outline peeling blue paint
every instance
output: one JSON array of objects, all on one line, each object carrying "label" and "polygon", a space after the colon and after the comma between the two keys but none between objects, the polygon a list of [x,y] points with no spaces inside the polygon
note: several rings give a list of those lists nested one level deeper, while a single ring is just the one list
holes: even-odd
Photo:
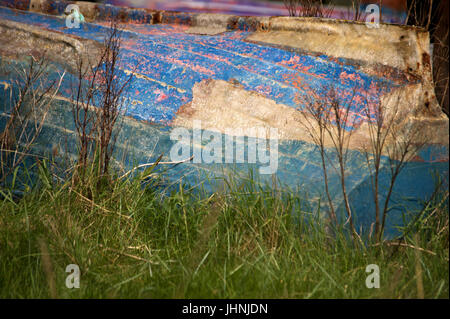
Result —
[{"label": "peeling blue paint", "polygon": [[[237,80],[245,89],[257,92],[277,102],[296,108],[303,106],[298,104],[298,97],[321,91],[323,87],[334,87],[337,91],[338,97],[344,100],[353,93],[356,97],[351,101],[356,120],[355,124],[359,124],[365,117],[362,113],[365,101],[362,94],[378,83],[383,82],[390,88],[405,84],[388,78],[380,78],[360,72],[356,67],[325,56],[313,56],[247,42],[245,40],[249,33],[241,31],[233,31],[213,36],[205,36],[184,33],[184,28],[157,24],[153,25],[125,26],[129,31],[123,31],[123,70],[132,70],[138,65],[137,73],[156,81],[136,78],[130,92],[136,95],[142,103],[130,110],[130,115],[143,120],[161,123],[170,123],[181,106],[192,100],[192,89],[194,84],[206,79],[227,80]],[[21,22],[102,42],[106,30],[105,26],[85,22],[82,28],[66,28],[64,19],[31,13],[17,13],[3,7],[0,11],[0,18]],[[161,82],[181,89],[183,93],[161,86]],[[377,95],[370,98],[378,99]]]},{"label": "peeling blue paint", "polygon": [[[192,90],[195,84],[207,79],[238,81],[246,90],[255,91],[277,102],[295,108],[300,107],[296,98],[300,95],[310,95],[327,86],[336,88],[339,98],[344,99],[355,91],[352,108],[358,121],[364,121],[362,93],[381,83],[386,84],[391,89],[412,83],[397,74],[387,74],[378,77],[364,73],[356,66],[343,59],[334,59],[323,55],[319,56],[246,42],[249,19],[238,19],[236,27],[225,33],[211,36],[198,35],[185,33],[190,24],[191,14],[172,13],[164,16],[163,21],[176,24],[126,24],[123,34],[121,76],[128,76],[134,70],[133,80],[128,95],[127,115],[139,121],[127,118],[118,142],[118,152],[124,151],[126,144],[130,149],[125,162],[128,167],[134,164],[154,161],[163,152],[165,161],[174,142],[169,139],[170,124],[182,106],[192,101]],[[417,208],[419,202],[427,199],[434,189],[433,172],[437,172],[448,179],[448,151],[446,147],[429,146],[422,152],[417,160],[407,164],[398,181],[393,199],[404,206],[389,215],[388,234],[395,234],[395,226],[402,224],[402,213],[408,208]],[[286,185],[303,190],[315,201],[323,194],[323,173],[317,146],[305,141],[280,141],[277,177]],[[96,41],[102,41],[106,31],[105,23],[85,23],[81,29],[70,29],[66,27],[64,18],[0,8],[0,19],[15,21]],[[352,201],[359,220],[356,224],[368,228],[373,219],[370,183],[362,154],[356,151],[351,151],[348,167],[351,172],[347,180]],[[41,149],[48,150],[54,146],[66,143],[70,151],[76,152],[76,141],[74,136],[66,133],[62,128],[74,129],[68,103],[61,101],[60,110],[52,115],[52,126],[46,127],[39,141]],[[229,166],[188,163],[169,172],[170,184],[184,176],[186,180],[211,172],[216,175],[221,175],[223,170],[231,170]],[[329,180],[330,190],[338,203],[340,194],[338,175],[330,170]],[[71,98],[70,73],[61,87],[61,95]],[[102,8],[101,19],[105,19],[110,15],[120,15],[120,8]],[[130,20],[149,21],[151,13],[136,11]],[[62,2],[55,2],[52,12],[63,12]],[[248,164],[237,167],[240,174],[253,166]],[[0,127],[4,124],[5,112],[0,117]],[[381,179],[384,184],[388,172],[384,171]],[[9,80],[0,76],[0,82]],[[376,100],[379,96],[370,97]]]}]

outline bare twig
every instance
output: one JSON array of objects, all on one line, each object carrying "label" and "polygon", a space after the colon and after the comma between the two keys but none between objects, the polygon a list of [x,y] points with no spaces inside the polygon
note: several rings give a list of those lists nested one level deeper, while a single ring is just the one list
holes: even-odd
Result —
[{"label": "bare twig", "polygon": [[399,242],[381,242],[372,245],[370,245],[374,247],[382,245],[391,246],[398,246],[410,248],[418,250],[435,256],[436,254],[435,252],[416,246],[414,246],[410,244]]},{"label": "bare twig", "polygon": [[121,34],[117,22],[113,19],[104,40],[102,52],[96,64],[83,65],[83,60],[80,56],[77,66],[77,81],[73,89],[73,115],[78,137],[79,150],[78,159],[78,168],[75,174],[75,182],[84,182],[88,164],[95,162],[95,175],[99,177],[107,177],[111,158],[113,153],[120,128],[118,124],[119,116],[124,107],[124,95],[129,87],[134,73],[131,72],[124,78],[120,69],[121,57]]},{"label": "bare twig", "polygon": [[[13,74],[11,78],[10,103],[11,110],[5,110],[9,117],[4,129],[0,134],[0,182],[4,182],[7,177],[30,156],[30,150],[36,141],[42,130],[49,111],[63,80],[65,73],[60,74],[59,79],[48,82],[48,78],[50,66],[45,53],[38,57],[31,56],[27,67],[18,68],[13,66]],[[18,91],[17,96],[13,96],[12,88],[15,87]]]},{"label": "bare twig", "polygon": [[157,162],[141,164],[135,167],[118,178],[121,179],[127,176],[131,173],[137,169],[141,168],[146,167],[157,165],[174,165],[183,163],[191,161],[194,157],[195,156],[192,156],[184,160],[172,162],[163,162],[157,161]]},{"label": "bare twig", "polygon": [[326,6],[323,0],[284,0],[284,4],[288,12],[289,16],[296,17],[311,17],[328,18],[332,16],[334,10],[334,6]]},{"label": "bare twig", "polygon": [[[326,163],[330,162],[339,176],[345,209],[347,214],[347,219],[346,223],[349,223],[351,231],[356,240],[358,236],[353,223],[352,212],[345,183],[346,177],[347,163],[350,140],[354,131],[353,128],[355,123],[356,117],[351,116],[351,109],[355,91],[354,89],[351,95],[343,99],[339,98],[335,88],[331,88],[323,87],[320,93],[321,98],[317,98],[318,93],[312,98],[303,98],[304,104],[304,111],[301,113],[305,120],[300,122],[304,127],[314,142],[318,145],[321,157],[325,188],[328,201],[330,217],[333,221],[337,221],[336,214],[329,190],[328,179],[328,171]],[[334,151],[338,160],[338,165],[336,166],[328,159],[325,149],[325,139],[330,140],[332,146],[330,149]]]}]

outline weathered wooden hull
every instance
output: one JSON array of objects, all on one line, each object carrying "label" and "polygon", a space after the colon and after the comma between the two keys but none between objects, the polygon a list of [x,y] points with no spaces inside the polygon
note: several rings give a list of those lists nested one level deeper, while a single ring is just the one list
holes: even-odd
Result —
[{"label": "weathered wooden hull", "polygon": [[[319,95],[324,86],[334,86],[342,100],[353,94],[351,109],[354,120],[351,128],[359,132],[367,119],[363,111],[363,98],[378,82],[388,83],[387,90],[381,93],[403,92],[415,100],[418,95],[431,111],[427,118],[436,132],[425,148],[405,168],[398,179],[392,200],[396,208],[388,215],[387,234],[394,235],[396,227],[403,224],[403,212],[416,210],[434,191],[436,174],[448,178],[448,120],[437,111],[439,107],[433,100],[423,101],[432,87],[429,77],[429,67],[423,57],[428,49],[418,45],[411,48],[409,52],[395,55],[398,44],[391,44],[391,26],[384,26],[380,32],[383,36],[380,46],[381,53],[374,56],[370,51],[372,43],[363,39],[358,43],[349,40],[348,44],[353,51],[348,53],[343,48],[340,31],[362,33],[362,25],[341,25],[325,20],[319,26],[312,20],[299,20],[301,24],[290,25],[289,20],[263,18],[256,20],[231,16],[216,16],[131,10],[122,19],[124,23],[122,61],[123,75],[134,72],[127,109],[117,144],[116,160],[126,170],[138,164],[153,162],[163,153],[163,161],[171,161],[170,153],[177,141],[170,139],[172,128],[183,127],[194,137],[195,121],[200,121],[202,126],[200,132],[205,136],[212,132],[219,133],[224,146],[227,138],[226,128],[246,128],[254,126],[276,127],[279,131],[277,168],[274,174],[259,174],[260,181],[271,183],[275,177],[286,186],[303,193],[310,209],[324,196],[323,172],[318,148],[297,126],[291,114],[302,107],[298,96]],[[78,29],[66,27],[64,18],[21,11],[15,11],[0,7],[0,28],[11,30],[25,24],[49,33],[52,42],[55,33],[77,41],[101,41],[106,29],[104,19],[126,9],[95,7],[95,14],[87,10],[84,16],[96,19]],[[70,73],[63,83],[57,105],[50,113],[46,125],[35,146],[36,151],[43,153],[57,152],[75,160],[77,144],[70,102]],[[374,214],[370,177],[363,153],[354,146],[349,152],[347,187],[357,220],[357,227],[370,228]],[[234,174],[243,178],[251,168],[258,175],[259,163],[226,163],[225,155],[216,163],[192,162],[180,164],[168,171],[167,185],[183,182],[194,185],[205,176],[212,178]],[[330,191],[337,207],[341,205],[342,198],[338,172],[329,170]],[[426,36],[418,31],[392,27],[393,32],[419,44],[426,42]],[[326,28],[336,43],[335,47],[314,42],[309,36],[321,33],[320,28]],[[388,168],[384,165],[380,179],[381,197],[386,196],[389,176]],[[57,2],[40,11],[60,15],[64,9],[64,2]],[[2,74],[0,80],[3,85],[2,104],[7,106],[8,86],[8,75]],[[201,154],[209,137],[197,144],[189,145],[192,154]],[[212,191],[218,184],[213,178],[204,184]],[[289,42],[289,38],[301,34],[304,42]],[[418,102],[411,109],[416,116],[423,106]],[[1,60],[22,60],[12,53]],[[3,127],[7,116],[7,110],[3,111],[0,123]],[[265,22],[272,28],[268,31],[258,31]],[[374,101],[384,97],[380,93],[368,97]],[[64,61],[55,59],[61,69],[65,67]],[[304,34],[304,25],[312,31]],[[248,140],[244,140],[244,149],[248,149]],[[234,151],[240,145],[237,141],[233,146]],[[420,65],[411,64],[417,60],[422,61]],[[140,68],[132,69],[137,62]],[[353,52],[360,45],[360,52]]]}]

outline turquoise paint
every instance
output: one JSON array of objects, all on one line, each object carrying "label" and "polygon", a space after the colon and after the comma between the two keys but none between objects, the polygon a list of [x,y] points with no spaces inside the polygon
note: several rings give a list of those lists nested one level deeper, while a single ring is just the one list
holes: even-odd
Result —
[{"label": "turquoise paint", "polygon": [[[245,42],[246,32],[233,31],[217,36],[202,36],[185,34],[177,25],[144,25],[124,33],[123,69],[130,69],[137,61],[141,62],[139,73],[158,81],[149,81],[135,77],[130,92],[130,99],[139,100],[143,104],[129,105],[119,137],[115,157],[124,159],[125,169],[130,169],[135,165],[155,161],[161,153],[164,161],[169,161],[169,153],[175,141],[170,140],[170,123],[181,106],[192,100],[192,86],[204,79],[238,80],[247,90],[254,90],[280,103],[296,107],[293,98],[296,94],[308,94],[308,90],[316,89],[325,84],[335,84],[343,95],[348,94],[351,88],[357,86],[362,92],[378,81],[390,82],[392,87],[406,85],[405,79],[395,76],[384,78],[369,76],[343,60],[336,61],[325,56],[313,56]],[[427,200],[433,192],[435,184],[434,175],[438,174],[448,181],[448,148],[429,145],[421,154],[418,161],[408,163],[397,182],[392,200],[396,207],[389,215],[387,225],[387,238],[396,235],[396,227],[403,224],[402,216],[404,212],[419,210],[422,202]],[[324,203],[323,174],[317,145],[298,141],[287,141],[279,142],[279,157],[276,178],[285,186],[306,195],[308,209],[314,209],[320,197]],[[34,148],[35,153],[48,155],[56,146],[62,155],[54,160],[68,166],[67,159],[76,160],[76,140],[74,135],[66,133],[66,129],[73,132],[74,128],[70,104],[60,101],[51,112],[46,125]],[[215,178],[237,173],[244,180],[249,170],[253,170],[261,183],[270,185],[273,176],[257,174],[258,164],[209,164],[183,163],[167,171],[165,184],[168,189],[177,187],[178,183],[194,185],[204,177]],[[369,229],[374,212],[370,182],[362,154],[356,151],[350,151],[349,170],[347,186],[353,205],[357,228]],[[18,13],[0,7],[0,18],[26,23],[95,40],[101,41],[105,31],[102,25],[86,23],[83,29],[66,29],[64,19],[29,13]],[[329,179],[330,189],[336,205],[340,205],[342,198],[337,174],[330,169]],[[0,87],[2,111],[0,118],[0,130],[4,127],[7,117],[9,91]],[[300,90],[291,82],[294,76],[310,84],[304,92]],[[61,96],[70,97],[70,73],[61,87]],[[220,184],[220,180],[211,179],[203,184],[211,191]],[[385,194],[388,171],[384,169],[381,178],[381,184]],[[0,74],[0,81],[10,81],[5,74]],[[357,114],[362,106],[355,103],[354,110]],[[342,72],[351,76],[340,81]],[[332,151],[328,150],[331,160],[335,162]],[[345,218],[341,207],[341,217]]]}]

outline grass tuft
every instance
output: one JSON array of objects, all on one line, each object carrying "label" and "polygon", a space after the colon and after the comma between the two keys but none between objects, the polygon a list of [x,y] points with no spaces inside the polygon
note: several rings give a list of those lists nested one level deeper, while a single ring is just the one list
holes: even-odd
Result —
[{"label": "grass tuft", "polygon": [[[10,191],[3,189],[0,204],[0,298],[281,298],[449,298],[448,237],[448,192],[444,192],[428,205],[424,214],[405,229],[405,235],[401,240],[357,247],[337,228],[332,235],[318,215],[302,210],[302,197],[279,187],[274,191],[259,187],[251,179],[244,182],[228,181],[221,192],[210,194],[199,189],[194,190],[181,187],[163,195],[157,186],[158,180],[146,171],[125,179],[114,177],[108,187],[92,187],[91,199],[85,196],[68,182],[52,179],[47,163],[39,163],[39,185],[15,199]],[[68,264],[77,264],[81,269],[80,289],[68,289],[65,285],[67,275],[65,271]],[[370,264],[377,264],[380,269],[380,289],[366,289],[366,266]]]}]

